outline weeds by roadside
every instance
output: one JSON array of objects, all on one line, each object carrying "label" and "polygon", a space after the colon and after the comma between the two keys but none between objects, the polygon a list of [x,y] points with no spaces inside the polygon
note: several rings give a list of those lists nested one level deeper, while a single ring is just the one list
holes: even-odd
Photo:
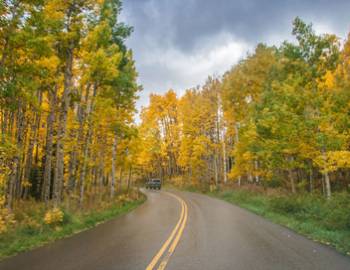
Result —
[{"label": "weeds by roadside", "polygon": [[27,202],[17,206],[13,213],[16,221],[13,226],[6,231],[0,234],[0,259],[25,251],[35,248],[62,238],[68,237],[76,233],[93,227],[100,223],[108,220],[130,211],[142,203],[146,198],[137,192],[129,194],[121,194],[113,201],[106,201],[97,207],[86,209],[71,208],[64,207],[50,210],[46,210],[44,204],[33,201]]},{"label": "weeds by roadside", "polygon": [[252,188],[229,188],[210,192],[191,186],[183,188],[188,191],[203,193],[226,201],[251,211],[268,219],[274,222],[287,227],[318,242],[335,247],[339,251],[350,256],[350,196],[348,192],[338,193],[334,193],[332,199],[328,200],[322,196],[317,194],[304,194],[288,195],[281,193],[270,194],[268,190]]}]

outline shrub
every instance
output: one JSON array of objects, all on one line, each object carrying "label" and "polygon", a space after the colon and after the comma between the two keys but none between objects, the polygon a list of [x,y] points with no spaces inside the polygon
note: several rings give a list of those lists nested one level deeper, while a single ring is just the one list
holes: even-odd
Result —
[{"label": "shrub", "polygon": [[62,224],[69,224],[74,222],[75,220],[76,222],[76,218],[73,213],[68,211],[64,209],[63,210],[63,217]]},{"label": "shrub", "polygon": [[0,208],[0,234],[4,233],[8,230],[10,226],[16,223],[14,217],[14,216],[8,209],[4,208]]},{"label": "shrub", "polygon": [[272,210],[282,214],[290,214],[294,215],[299,214],[304,211],[304,207],[301,201],[296,198],[297,197],[291,196],[287,196],[285,197],[275,197],[270,200],[270,207]]},{"label": "shrub", "polygon": [[34,235],[38,233],[42,227],[43,226],[36,221],[36,220],[29,218],[23,226],[23,228],[22,230],[25,234],[30,235]]},{"label": "shrub", "polygon": [[62,211],[58,208],[54,208],[46,212],[44,219],[45,224],[50,225],[56,225],[60,223],[62,223],[64,215]]},{"label": "shrub", "polygon": [[334,194],[334,195],[331,199],[326,201],[323,208],[324,217],[321,221],[324,226],[328,229],[333,229],[350,230],[350,198],[349,194],[345,193]]}]

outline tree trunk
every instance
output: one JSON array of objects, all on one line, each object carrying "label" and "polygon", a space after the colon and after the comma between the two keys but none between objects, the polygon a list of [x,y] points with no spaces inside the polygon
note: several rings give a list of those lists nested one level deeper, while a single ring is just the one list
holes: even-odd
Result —
[{"label": "tree trunk", "polygon": [[66,133],[67,123],[67,119],[70,102],[70,97],[72,81],[73,51],[73,47],[71,43],[67,50],[66,55],[66,63],[64,75],[64,88],[63,92],[61,108],[60,113],[60,119],[58,127],[57,141],[56,146],[56,166],[54,172],[54,191],[53,189],[54,206],[56,207],[60,204],[61,200],[63,186],[64,176],[64,141]]},{"label": "tree trunk", "polygon": [[70,159],[68,177],[68,192],[70,193],[74,191],[76,186],[76,180],[77,174],[76,176],[77,160],[77,151],[74,145],[74,148],[70,155]]},{"label": "tree trunk", "polygon": [[122,191],[122,182],[123,170],[123,166],[120,171],[119,181],[118,190],[120,194]]},{"label": "tree trunk", "polygon": [[328,199],[331,198],[331,186],[330,181],[329,174],[330,173],[326,172],[324,173],[325,185],[326,196]]},{"label": "tree trunk", "polygon": [[87,164],[89,153],[89,147],[92,134],[92,127],[89,125],[85,141],[84,146],[83,156],[83,160],[81,172],[80,177],[80,189],[79,204],[81,208],[83,205],[85,190],[85,183],[87,168]]},{"label": "tree trunk", "polygon": [[127,188],[128,192],[129,192],[131,185],[131,179],[132,169],[132,165],[130,165],[129,168],[128,181]]},{"label": "tree trunk", "polygon": [[252,183],[253,183],[253,176],[251,172],[249,172],[248,177],[249,182]]},{"label": "tree trunk", "polygon": [[15,162],[16,162],[15,169],[16,167],[15,177],[15,181],[13,191],[14,191],[13,196],[17,197],[15,198],[20,198],[22,193],[22,171],[23,165],[22,163],[24,150],[25,135],[26,125],[25,110],[26,112],[25,105],[20,102],[19,105],[17,117],[17,125],[16,123],[17,131],[17,148],[23,153],[16,153]]},{"label": "tree trunk", "polygon": [[288,171],[289,181],[290,179],[291,190],[294,195],[296,192],[295,183],[293,175],[293,173],[292,169],[289,169]]},{"label": "tree trunk", "polygon": [[58,86],[56,85],[54,88],[54,90],[49,92],[49,96],[50,110],[47,120],[46,146],[45,149],[45,158],[44,171],[42,189],[42,200],[47,204],[50,198],[51,181],[52,165],[53,138],[53,128],[55,120],[55,115],[57,95]]},{"label": "tree trunk", "polygon": [[[56,208],[60,203],[62,194],[64,178],[64,141],[66,134],[67,124],[67,120],[68,112],[70,104],[70,98],[72,85],[73,75],[72,71],[73,67],[74,51],[74,40],[72,39],[68,41],[68,45],[65,51],[65,60],[64,75],[63,92],[60,113],[60,119],[58,127],[56,149],[56,164],[54,172],[54,187],[53,191],[54,205]],[[69,33],[71,32],[71,14],[76,7],[73,3],[69,8],[66,15],[67,19],[66,31]]]},{"label": "tree trunk", "polygon": [[95,83],[93,87],[93,94],[91,100],[90,106],[88,106],[86,114],[86,118],[88,121],[88,129],[84,145],[83,160],[82,170],[80,180],[80,206],[82,206],[84,197],[85,181],[87,166],[88,157],[89,153],[89,148],[92,136],[93,130],[93,123],[92,119],[89,118],[91,114],[94,110],[94,106],[95,98],[97,94],[97,89],[98,87],[96,83]]},{"label": "tree trunk", "polygon": [[[326,196],[328,199],[331,198],[331,187],[329,175],[328,171],[324,170],[323,175],[324,173],[325,186],[325,190]],[[323,149],[322,151],[322,155],[325,162],[326,164],[326,159],[327,159],[326,155],[326,151]]]},{"label": "tree trunk", "polygon": [[115,192],[116,174],[116,164],[117,146],[117,135],[116,133],[113,140],[112,151],[112,170],[110,190],[110,198],[113,199],[114,197]]},{"label": "tree trunk", "polygon": [[214,158],[214,169],[215,185],[217,188],[218,184],[218,177],[219,179],[218,174],[218,163],[217,165],[218,161],[218,159],[215,155]]},{"label": "tree trunk", "polygon": [[85,90],[85,97],[83,94],[77,111],[77,116],[79,124],[79,128],[77,134],[75,135],[77,142],[73,147],[71,154],[69,173],[68,179],[69,183],[68,188],[69,188],[69,192],[75,191],[77,186],[77,179],[79,161],[78,160],[78,156],[79,150],[83,151],[83,147],[82,145],[80,150],[80,147],[79,142],[82,142],[84,138],[84,122],[86,119],[86,114],[90,112],[86,112],[87,109],[82,106],[83,103],[87,106],[89,99],[90,91],[91,87],[91,83],[88,83],[88,84]]},{"label": "tree trunk", "polygon": [[[235,147],[236,149],[239,142],[239,123],[237,122],[234,127],[235,127]],[[238,186],[241,186],[241,176],[238,176]]]},{"label": "tree trunk", "polygon": [[222,139],[222,143],[223,159],[223,179],[225,185],[227,182],[227,168],[226,151],[226,146],[224,137],[224,133],[223,132]]},{"label": "tree trunk", "polygon": [[[259,164],[257,160],[254,161],[255,170],[257,171],[259,168]],[[258,173],[256,172],[255,176],[255,180],[258,184],[260,180],[259,177]]]},{"label": "tree trunk", "polygon": [[99,165],[98,182],[98,189],[99,197],[99,201],[101,201],[103,196],[102,197],[103,193],[103,185],[104,169],[104,159],[102,157],[102,153],[100,153],[100,161]]},{"label": "tree trunk", "polygon": [[291,189],[291,190],[293,194],[296,193],[295,181],[293,173],[292,165],[294,160],[294,157],[292,156],[291,155],[288,159],[289,163],[288,176],[290,181]]},{"label": "tree trunk", "polygon": [[[35,111],[35,117],[34,122],[31,126],[30,139],[28,148],[26,156],[26,162],[24,172],[24,177],[25,181],[29,181],[32,166],[33,158],[33,153],[34,147],[37,143],[37,139],[40,126],[40,118],[41,116],[39,111]],[[25,199],[28,195],[29,189],[29,185],[25,187],[24,195]],[[42,92],[40,91],[38,96],[39,105],[41,104],[42,98]]]},{"label": "tree trunk", "polygon": [[12,209],[14,196],[15,188],[16,175],[17,173],[19,162],[17,155],[13,160],[13,162],[11,170],[11,175],[10,173],[9,178],[8,185],[6,195],[6,204],[7,208],[11,210]]},{"label": "tree trunk", "polygon": [[310,193],[312,193],[314,189],[313,178],[313,171],[312,167],[310,167],[309,178],[309,185]]}]

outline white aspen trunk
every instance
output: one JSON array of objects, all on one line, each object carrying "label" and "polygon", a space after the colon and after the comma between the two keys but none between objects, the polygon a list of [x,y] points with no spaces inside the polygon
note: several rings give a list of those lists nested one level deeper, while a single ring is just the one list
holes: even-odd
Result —
[{"label": "white aspen trunk", "polygon": [[223,113],[222,104],[221,100],[220,93],[217,93],[217,110],[218,120],[218,124],[219,142],[221,139],[222,153],[222,165],[223,179],[223,183],[226,184],[227,182],[227,166],[226,153],[225,134],[225,127],[223,121]]},{"label": "white aspen trunk", "polygon": [[218,159],[215,155],[214,158],[214,168],[215,184],[216,188],[218,185],[218,163],[217,165],[218,161]]},{"label": "white aspen trunk", "polygon": [[225,139],[224,130],[221,132],[223,132],[222,137],[222,144],[223,160],[223,179],[225,185],[227,182],[227,167],[226,152],[226,148]]},{"label": "white aspen trunk", "polygon": [[[254,162],[255,166],[255,170],[257,171],[259,167],[258,161],[256,159]],[[258,173],[256,173],[255,176],[255,181],[258,183],[260,181]]]},{"label": "white aspen trunk", "polygon": [[291,169],[289,169],[288,172],[289,177],[291,186],[291,190],[293,194],[296,193],[295,183],[294,180],[293,173]]},{"label": "white aspen trunk", "polygon": [[9,176],[8,185],[6,195],[6,207],[11,210],[12,209],[14,192],[16,178],[16,174],[18,166],[18,159],[16,156],[13,161],[12,168],[12,172]]},{"label": "white aspen trunk", "polygon": [[88,127],[87,134],[85,139],[83,155],[83,164],[81,173],[80,178],[80,206],[84,205],[83,204],[84,196],[85,182],[87,167],[87,163],[89,155],[89,148],[93,132],[93,123],[91,119],[89,119],[90,114],[93,112],[94,108],[94,104],[95,98],[97,94],[97,85],[95,82],[93,89],[93,94],[89,105],[87,109],[87,113],[86,113],[88,121]]},{"label": "white aspen trunk", "polygon": [[248,175],[249,182],[253,183],[253,177],[251,171]]},{"label": "white aspen trunk", "polygon": [[[326,171],[323,172],[325,184],[325,191],[327,199],[331,198],[331,187],[329,175],[328,171],[324,170]],[[327,159],[325,150],[322,150],[322,155],[325,162],[326,162],[326,158]]]},{"label": "white aspen trunk", "polygon": [[[235,125],[235,146],[236,148],[239,142],[239,122],[236,122]],[[241,175],[239,175],[238,178],[238,186],[241,186]],[[236,160],[236,157],[235,158]]]},{"label": "white aspen trunk", "polygon": [[326,172],[324,173],[325,181],[326,197],[329,199],[331,196],[331,188],[329,174],[330,173]]},{"label": "white aspen trunk", "polygon": [[117,135],[115,135],[113,140],[112,151],[112,166],[111,179],[110,194],[110,198],[113,199],[114,197],[115,192],[116,174],[116,162],[117,144]]},{"label": "white aspen trunk", "polygon": [[[81,97],[80,103],[78,107],[77,114],[77,116],[79,124],[79,128],[77,132],[76,137],[77,142],[81,142],[84,138],[84,122],[89,111],[85,111],[88,110],[83,108],[82,104],[86,104],[87,107],[88,105],[90,95],[90,91],[92,84],[90,83],[89,82],[85,90],[85,95]],[[71,155],[69,173],[68,180],[69,178],[69,191],[75,191],[77,187],[77,181],[78,169],[79,160],[78,162],[79,143],[75,144],[73,148]]]},{"label": "white aspen trunk", "polygon": [[[70,104],[70,97],[72,89],[73,81],[73,71],[74,51],[75,41],[71,39],[68,42],[67,48],[65,48],[65,64],[64,71],[63,90],[60,113],[59,119],[59,123],[57,132],[56,153],[56,164],[54,172],[53,197],[54,207],[57,207],[61,202],[64,180],[64,140],[66,136],[68,111]],[[67,33],[71,33],[71,17],[73,12],[76,7],[75,5],[71,5],[67,11],[66,15],[67,19],[66,29]]]},{"label": "white aspen trunk", "polygon": [[54,172],[54,189],[53,193],[54,203],[54,207],[56,207],[60,204],[61,200],[63,186],[64,176],[64,139],[66,135],[67,123],[67,119],[70,101],[70,97],[72,81],[73,73],[72,75],[73,57],[73,49],[71,44],[67,50],[66,61],[66,65],[64,75],[64,88],[63,92],[61,108],[60,113],[60,119],[58,127],[57,141],[56,146],[56,164]]}]

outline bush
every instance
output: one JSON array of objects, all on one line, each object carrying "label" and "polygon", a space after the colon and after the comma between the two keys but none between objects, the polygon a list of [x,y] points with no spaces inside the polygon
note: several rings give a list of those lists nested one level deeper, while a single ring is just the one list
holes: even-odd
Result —
[{"label": "bush", "polygon": [[292,196],[289,196],[285,197],[276,197],[271,199],[270,202],[270,209],[281,214],[290,214],[294,215],[299,214],[304,211],[304,207],[300,201],[296,197]]},{"label": "bush", "polygon": [[14,216],[8,209],[4,208],[0,208],[0,234],[5,233],[9,228],[10,226],[15,224],[15,221]]},{"label": "bush", "polygon": [[64,209],[62,210],[63,214],[62,225],[70,224],[74,222],[77,219],[72,212],[67,211],[67,210]]},{"label": "bush", "polygon": [[295,218],[309,220],[318,224],[327,230],[350,230],[350,197],[348,193],[335,193],[332,198],[328,200],[320,195],[312,195],[308,194],[302,195],[286,196],[272,197],[269,201],[269,207],[271,211],[285,215],[291,215]]},{"label": "bush", "polygon": [[62,223],[64,214],[63,213],[59,208],[55,208],[46,212],[44,219],[45,224],[50,225],[56,225],[60,223]]},{"label": "bush", "polygon": [[29,218],[23,226],[22,231],[24,234],[29,235],[34,235],[38,233],[41,229],[42,228],[41,224],[39,224],[36,220]]},{"label": "bush", "polygon": [[321,221],[324,226],[328,229],[333,229],[350,230],[350,195],[347,193],[341,193],[339,194],[335,194],[331,199],[326,201],[323,208],[323,218]]}]

